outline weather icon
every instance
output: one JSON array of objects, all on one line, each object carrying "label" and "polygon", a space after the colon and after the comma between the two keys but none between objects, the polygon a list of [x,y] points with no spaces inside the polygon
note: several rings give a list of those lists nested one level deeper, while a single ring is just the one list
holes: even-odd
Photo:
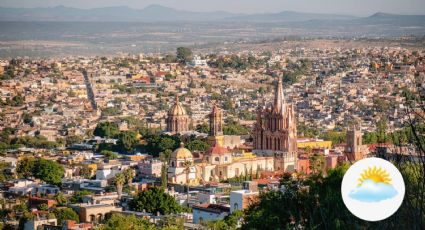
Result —
[{"label": "weather icon", "polygon": [[349,197],[362,202],[377,202],[395,197],[398,193],[396,189],[392,186],[391,182],[392,180],[388,172],[380,167],[378,168],[375,166],[364,170],[359,179],[358,178],[359,183],[357,187],[349,192]]},{"label": "weather icon", "polygon": [[344,203],[349,211],[356,216],[361,219],[369,221],[377,221],[385,219],[394,214],[402,204],[405,192],[405,187],[403,177],[397,168],[390,162],[380,158],[370,157],[372,158],[366,158],[356,162],[347,170],[342,181],[341,188],[341,193]]}]

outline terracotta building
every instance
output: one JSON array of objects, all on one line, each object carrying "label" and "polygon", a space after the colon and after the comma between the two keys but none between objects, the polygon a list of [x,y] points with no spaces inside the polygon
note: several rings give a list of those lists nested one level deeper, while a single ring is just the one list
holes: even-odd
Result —
[{"label": "terracotta building", "polygon": [[178,96],[176,96],[176,100],[174,105],[171,108],[168,113],[168,116],[166,120],[167,127],[166,131],[171,133],[172,134],[177,134],[183,132],[189,131],[189,129],[190,119],[185,109],[180,102]]},{"label": "terracotta building", "polygon": [[275,92],[273,103],[265,108],[258,109],[257,120],[253,134],[253,152],[258,155],[267,156],[275,156],[275,170],[294,171],[296,167],[297,153],[297,137],[296,120],[294,106],[290,103],[286,103],[283,92],[282,80],[279,79]]}]

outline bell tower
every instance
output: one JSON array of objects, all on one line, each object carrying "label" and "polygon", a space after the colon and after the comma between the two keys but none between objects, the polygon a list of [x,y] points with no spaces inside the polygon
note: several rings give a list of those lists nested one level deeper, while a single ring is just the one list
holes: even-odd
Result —
[{"label": "bell tower", "polygon": [[222,124],[222,112],[220,108],[219,108],[217,104],[214,104],[212,110],[212,111],[209,116],[209,126],[210,130],[209,132],[208,143],[212,146],[218,145],[223,147],[224,141],[223,129]]},{"label": "bell tower", "polygon": [[348,158],[348,160],[352,161],[356,161],[362,159],[363,159],[362,140],[362,134],[360,122],[356,121],[347,132],[346,137],[346,143],[345,152]]}]

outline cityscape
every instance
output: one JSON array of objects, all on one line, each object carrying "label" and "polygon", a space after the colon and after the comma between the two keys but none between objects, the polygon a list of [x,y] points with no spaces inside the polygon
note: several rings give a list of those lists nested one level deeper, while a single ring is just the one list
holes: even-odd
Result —
[{"label": "cityscape", "polygon": [[[148,229],[425,229],[425,5],[412,0],[419,13],[381,13],[378,8],[372,15],[327,12],[301,13],[292,8],[276,13],[225,11],[197,11],[198,3],[185,10],[163,5],[113,7],[103,5],[80,8],[62,1],[49,5],[35,3],[24,5],[0,0],[0,130],[0,228],[33,230]],[[341,195],[341,184],[345,173],[355,162],[372,157],[388,160],[400,171],[407,191],[399,210],[387,219],[369,222],[356,217],[347,208]]]}]

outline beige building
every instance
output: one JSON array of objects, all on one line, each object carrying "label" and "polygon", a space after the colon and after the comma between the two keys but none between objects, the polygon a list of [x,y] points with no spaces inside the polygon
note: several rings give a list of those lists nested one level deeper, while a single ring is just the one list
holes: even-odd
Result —
[{"label": "beige building", "polygon": [[254,174],[258,171],[274,171],[274,158],[270,156],[261,156],[259,157],[253,154],[237,151],[238,150],[232,151],[222,146],[223,142],[222,127],[221,111],[215,104],[210,116],[210,135],[207,140],[213,145],[202,157],[199,162],[195,164],[192,153],[187,149],[182,146],[173,152],[170,158],[168,173],[169,182],[177,184],[202,184],[207,182],[224,180],[238,176],[250,174]]}]

